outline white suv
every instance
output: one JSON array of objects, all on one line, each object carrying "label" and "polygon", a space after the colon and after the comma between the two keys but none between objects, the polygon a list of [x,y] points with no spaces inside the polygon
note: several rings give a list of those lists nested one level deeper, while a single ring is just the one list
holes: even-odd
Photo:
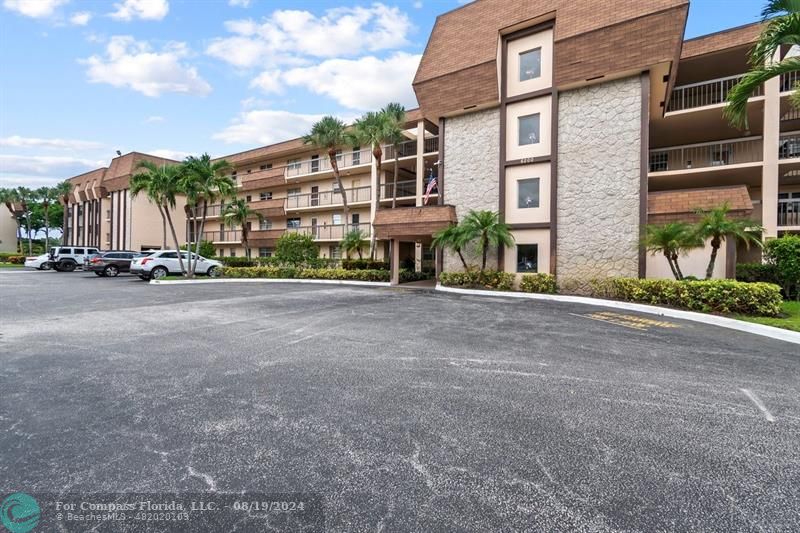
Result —
[{"label": "white suv", "polygon": [[[180,264],[178,257],[178,251],[172,250],[157,251],[146,257],[135,258],[130,267],[130,273],[137,275],[142,279],[146,280],[151,279],[160,279],[168,275],[182,275]],[[197,257],[197,262],[196,273],[208,275],[210,277],[216,277],[220,275],[223,264],[218,261],[209,259],[192,254],[192,258]],[[189,255],[186,251],[180,251],[183,262],[186,269]]]},{"label": "white suv", "polygon": [[99,253],[99,249],[94,247],[57,246],[49,249],[49,254],[54,270],[61,272],[72,272],[78,267],[84,265],[85,258]]}]

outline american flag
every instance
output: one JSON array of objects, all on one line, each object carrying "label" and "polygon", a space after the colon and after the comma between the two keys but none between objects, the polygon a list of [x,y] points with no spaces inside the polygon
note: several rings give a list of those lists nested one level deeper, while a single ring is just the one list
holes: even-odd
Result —
[{"label": "american flag", "polygon": [[428,183],[425,194],[424,200],[424,204],[427,205],[430,196],[433,189],[437,187],[437,181],[436,176],[433,175],[433,169],[431,169]]}]

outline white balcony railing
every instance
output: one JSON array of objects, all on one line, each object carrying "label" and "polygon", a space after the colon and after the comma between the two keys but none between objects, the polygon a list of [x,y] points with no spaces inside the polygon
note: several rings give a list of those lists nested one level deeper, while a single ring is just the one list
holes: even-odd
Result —
[{"label": "white balcony railing", "polygon": [[649,156],[649,169],[650,173],[725,166],[763,161],[763,142],[761,137],[750,137],[732,140],[688,145],[651,150]]},{"label": "white balcony railing", "polygon": [[[345,235],[345,228],[344,224],[336,224],[332,225],[323,225],[287,227],[286,233],[299,233],[309,235],[315,240],[326,241],[341,241]],[[360,223],[358,224],[349,224],[346,231],[360,229],[367,239],[370,234],[370,223]]]},{"label": "white balcony railing", "polygon": [[[327,153],[319,157],[288,163],[286,169],[286,177],[288,178],[319,173],[333,170],[332,169]],[[370,149],[364,149],[358,151],[344,152],[337,157],[338,167],[342,169],[369,164],[372,162],[372,153]]]},{"label": "white balcony railing", "polygon": [[[730,90],[736,85],[743,76],[742,74],[675,87],[672,91],[667,109],[667,112],[678,111],[695,108],[720,104],[724,103]],[[763,96],[763,86],[759,86],[752,96]]]},{"label": "white balcony railing", "polygon": [[[310,207],[342,205],[342,198],[339,191],[331,191],[330,190],[301,194],[291,195],[286,198],[286,209],[306,208]],[[347,189],[344,189],[349,203],[368,202],[371,198],[371,186],[364,186]]]}]

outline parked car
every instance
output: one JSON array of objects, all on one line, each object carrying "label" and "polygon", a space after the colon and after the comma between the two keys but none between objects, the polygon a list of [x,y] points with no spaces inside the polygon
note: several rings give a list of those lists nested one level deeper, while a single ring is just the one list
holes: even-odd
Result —
[{"label": "parked car", "polygon": [[99,276],[116,277],[121,272],[129,272],[131,264],[135,258],[142,258],[150,255],[154,252],[116,251],[110,251],[97,254],[87,260],[85,269],[94,273]]},{"label": "parked car", "polygon": [[25,267],[35,268],[41,270],[51,270],[53,266],[49,254],[43,254],[43,255],[32,257],[26,257],[24,264]]},{"label": "parked car", "polygon": [[[170,274],[177,275],[181,275],[182,273],[178,256],[179,251],[171,250],[154,251],[151,255],[134,259],[130,267],[130,272],[137,275],[142,279],[146,280],[153,279],[160,279]],[[222,262],[191,254],[198,259],[196,273],[216,277],[221,273],[222,267]],[[185,266],[189,256],[186,251],[180,251],[183,260]]]},{"label": "parked car", "polygon": [[56,246],[49,250],[50,261],[52,262],[54,270],[61,272],[72,272],[77,268],[83,266],[86,256],[90,256],[99,253],[99,249],[95,247]]}]

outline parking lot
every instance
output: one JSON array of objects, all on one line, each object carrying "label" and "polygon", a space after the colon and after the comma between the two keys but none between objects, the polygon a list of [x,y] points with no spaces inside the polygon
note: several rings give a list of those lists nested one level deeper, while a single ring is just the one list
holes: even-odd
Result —
[{"label": "parking lot", "polygon": [[579,305],[441,294],[424,291],[289,284],[150,285],[129,275],[106,279],[89,273],[0,272],[0,491],[111,492],[183,491],[317,493],[324,503],[327,531],[799,531],[800,523],[800,355],[793,344],[709,326]]}]

